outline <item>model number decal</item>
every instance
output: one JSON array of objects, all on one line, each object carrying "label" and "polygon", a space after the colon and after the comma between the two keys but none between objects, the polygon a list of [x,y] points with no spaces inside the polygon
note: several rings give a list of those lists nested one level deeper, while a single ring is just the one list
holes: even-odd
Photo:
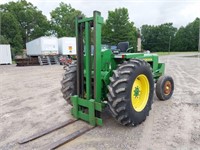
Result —
[{"label": "model number decal", "polygon": [[142,60],[148,61],[152,61],[152,58],[145,58]]}]

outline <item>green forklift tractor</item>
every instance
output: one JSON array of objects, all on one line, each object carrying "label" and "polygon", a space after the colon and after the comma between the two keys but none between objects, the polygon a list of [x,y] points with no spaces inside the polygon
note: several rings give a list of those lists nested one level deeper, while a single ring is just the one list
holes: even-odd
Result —
[{"label": "green forklift tractor", "polygon": [[[117,50],[113,51],[109,49],[105,50],[101,50],[101,27],[104,19],[101,17],[100,12],[94,11],[93,16],[94,17],[86,18],[77,17],[75,21],[76,25],[77,60],[67,67],[63,78],[61,82],[62,86],[61,92],[62,91],[64,99],[72,106],[71,113],[75,118],[83,120],[94,126],[103,124],[101,113],[107,106],[115,120],[121,124],[127,126],[135,126],[143,122],[149,114],[153,102],[154,92],[154,84],[155,86],[155,92],[159,100],[167,100],[173,95],[174,85],[173,79],[169,76],[164,76],[165,64],[158,62],[158,56],[155,54],[133,53],[128,53],[128,42],[122,42],[118,44]],[[91,52],[91,35],[93,32],[94,48],[94,52]]]}]

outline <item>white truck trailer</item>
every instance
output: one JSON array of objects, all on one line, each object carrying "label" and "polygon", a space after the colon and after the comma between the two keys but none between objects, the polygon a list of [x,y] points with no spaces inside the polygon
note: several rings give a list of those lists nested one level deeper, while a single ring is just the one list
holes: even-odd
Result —
[{"label": "white truck trailer", "polygon": [[58,39],[58,43],[60,58],[60,64],[68,66],[67,65],[71,63],[72,63],[72,59],[75,58],[76,52],[76,37],[63,37]]},{"label": "white truck trailer", "polygon": [[58,55],[58,39],[55,37],[47,37],[43,36],[45,37],[41,37],[31,41],[27,43],[26,42],[27,55],[30,56],[51,55]]},{"label": "white truck trailer", "polygon": [[62,55],[76,55],[76,37],[61,37],[63,38],[59,38],[58,40],[59,54]]},{"label": "white truck trailer", "polygon": [[25,58],[21,58],[16,59],[17,66],[37,65],[48,65],[59,64],[58,55],[58,39],[55,37],[50,37],[44,36],[39,38],[38,38],[31,41],[27,43],[26,44],[26,48],[27,56],[29,57]]},{"label": "white truck trailer", "polygon": [[1,44],[0,47],[0,64],[12,64],[11,51],[10,45],[8,44]]}]

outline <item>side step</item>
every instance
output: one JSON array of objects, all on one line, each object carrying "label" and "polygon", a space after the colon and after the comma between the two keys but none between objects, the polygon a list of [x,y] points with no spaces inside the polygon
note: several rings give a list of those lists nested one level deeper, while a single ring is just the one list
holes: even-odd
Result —
[{"label": "side step", "polygon": [[[60,146],[73,140],[78,137],[96,127],[91,126],[89,127],[84,127],[79,130],[76,131],[72,133],[61,139],[57,140],[57,141],[52,143],[49,145],[44,147],[44,149],[50,149],[52,150],[59,147]],[[37,139],[52,132],[62,128],[75,122],[79,120],[70,119],[70,120],[64,122],[58,125],[54,126],[50,128],[40,132],[32,135],[32,136],[27,137],[18,141],[18,144],[24,144]]]}]

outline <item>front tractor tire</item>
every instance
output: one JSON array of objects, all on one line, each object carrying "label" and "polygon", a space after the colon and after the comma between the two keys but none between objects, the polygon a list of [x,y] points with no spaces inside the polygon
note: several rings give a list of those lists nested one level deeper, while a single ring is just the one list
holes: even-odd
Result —
[{"label": "front tractor tire", "polygon": [[107,95],[108,99],[108,105],[110,109],[112,116],[121,124],[127,126],[135,126],[143,122],[149,114],[153,100],[154,88],[154,84],[153,77],[150,66],[148,63],[143,60],[136,59],[132,59],[128,61],[126,61],[120,65],[117,69],[113,71],[113,75],[110,79],[110,84],[108,85],[108,89],[109,91]]},{"label": "front tractor tire", "polygon": [[159,77],[157,82],[156,85],[156,94],[159,100],[165,101],[166,100],[170,99],[173,94],[174,88],[174,82],[171,76],[167,76],[166,75]]},{"label": "front tractor tire", "polygon": [[61,83],[62,86],[61,91],[63,95],[63,97],[67,102],[68,104],[72,105],[71,100],[70,102],[70,98],[71,96],[76,94],[76,88],[77,84],[76,79],[77,81],[76,76],[76,71],[77,71],[76,67],[76,63],[74,63],[69,65],[65,68],[65,72],[62,80]]}]

